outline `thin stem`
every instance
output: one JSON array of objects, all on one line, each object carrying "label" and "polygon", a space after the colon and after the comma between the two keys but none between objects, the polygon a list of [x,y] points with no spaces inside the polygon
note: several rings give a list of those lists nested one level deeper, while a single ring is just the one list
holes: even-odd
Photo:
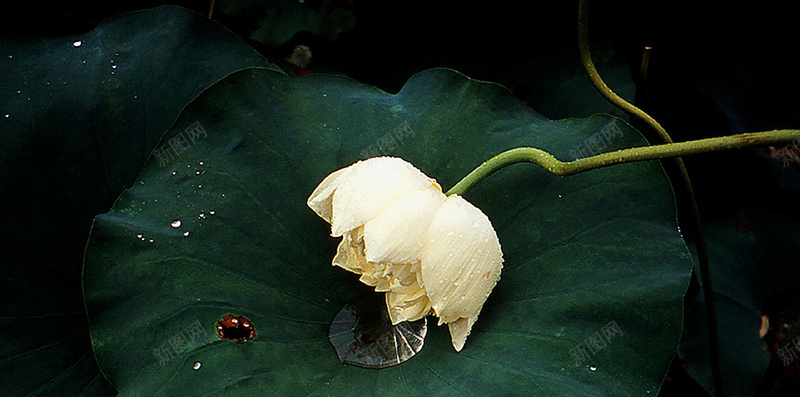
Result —
[{"label": "thin stem", "polygon": [[212,18],[216,0],[211,0],[209,8],[208,17],[210,19]]},{"label": "thin stem", "polygon": [[567,162],[560,161],[551,154],[541,149],[530,147],[520,147],[503,152],[486,161],[467,175],[453,187],[447,191],[447,195],[457,194],[462,195],[491,174],[509,165],[526,162],[537,164],[554,175],[567,176],[608,166],[627,163],[669,158],[734,149],[750,148],[791,141],[800,138],[800,130],[775,130],[762,132],[749,133],[684,142],[629,148]]},{"label": "thin stem", "polygon": [[[712,278],[704,230],[699,209],[691,180],[682,159],[675,157],[674,162],[680,174],[689,200],[690,208],[693,214],[696,233],[696,243],[702,286],[706,302],[706,313],[709,337],[709,347],[710,363],[716,396],[725,396],[721,371],[718,323],[716,305],[716,297],[713,289]],[[612,103],[624,111],[644,121],[667,143],[673,142],[666,130],[652,117],[615,93],[604,82],[597,71],[591,59],[588,40],[588,0],[580,0],[578,13],[579,47],[582,64],[590,79],[599,92]]]}]

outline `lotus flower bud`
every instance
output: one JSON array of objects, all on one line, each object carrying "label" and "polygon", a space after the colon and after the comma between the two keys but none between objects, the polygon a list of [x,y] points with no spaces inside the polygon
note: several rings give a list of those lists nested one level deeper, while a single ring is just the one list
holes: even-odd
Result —
[{"label": "lotus flower bud", "polygon": [[485,301],[499,279],[503,260],[499,241],[489,219],[477,208],[458,195],[445,196],[438,183],[404,160],[392,157],[379,157],[362,161],[334,172],[324,179],[308,199],[308,206],[331,225],[331,236],[342,237],[332,264],[360,275],[360,281],[385,294],[387,309],[393,324],[418,320],[430,314],[439,317],[439,325],[448,324],[454,349],[460,351]]}]

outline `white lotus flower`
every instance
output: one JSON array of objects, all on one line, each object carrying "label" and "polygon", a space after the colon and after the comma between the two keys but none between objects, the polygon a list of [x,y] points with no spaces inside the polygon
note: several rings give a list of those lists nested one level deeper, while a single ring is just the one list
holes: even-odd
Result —
[{"label": "white lotus flower", "polygon": [[439,317],[439,324],[448,324],[454,349],[460,351],[485,301],[499,279],[503,261],[499,241],[489,219],[477,208],[458,195],[445,196],[438,183],[404,160],[392,157],[378,157],[358,162],[346,168],[336,171],[325,178],[309,197],[308,204],[316,213],[332,225],[332,237],[343,237],[332,264],[361,275],[360,281],[375,288],[379,292],[386,292],[385,299],[392,324],[418,320],[430,314]]}]

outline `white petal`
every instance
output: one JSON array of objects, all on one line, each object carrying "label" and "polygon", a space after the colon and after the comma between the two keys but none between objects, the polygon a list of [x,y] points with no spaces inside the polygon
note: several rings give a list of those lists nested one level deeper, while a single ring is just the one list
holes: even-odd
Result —
[{"label": "white petal", "polygon": [[430,187],[411,194],[388,206],[376,217],[364,225],[365,259],[370,262],[380,262],[390,264],[406,264],[415,263],[420,261],[423,249],[431,222],[447,197],[439,190],[434,187]]},{"label": "white petal", "polygon": [[357,274],[362,274],[367,264],[363,256],[359,254],[358,244],[357,242],[363,237],[363,228],[359,228],[345,234],[337,249],[337,252],[332,262],[333,265],[341,267]]},{"label": "white petal", "polygon": [[477,314],[476,316],[467,318],[460,318],[457,320],[448,324],[451,336],[451,341],[456,351],[461,351],[469,334],[472,327],[477,319]]},{"label": "white petal", "polygon": [[392,157],[379,157],[362,161],[352,165],[352,171],[340,175],[337,179],[338,186],[333,194],[332,205],[332,236],[337,237],[348,231],[364,224],[376,217],[384,208],[412,193],[434,186],[441,191],[440,185],[409,163],[401,159]]},{"label": "white petal", "polygon": [[414,285],[414,291],[408,291],[404,292],[392,291],[386,293],[385,299],[389,315],[393,325],[397,324],[404,321],[415,321],[421,319],[430,314],[431,308],[431,304],[424,292],[418,285]]},{"label": "white petal", "polygon": [[353,170],[353,165],[336,171],[327,176],[317,187],[312,193],[308,199],[307,204],[312,210],[329,223],[332,223],[333,210],[332,205],[333,195],[335,191],[342,182]]},{"label": "white petal", "polygon": [[[459,196],[453,195],[448,197],[432,221],[423,253],[421,267],[422,280],[436,315],[440,317],[440,322],[449,324],[463,319],[476,318],[487,298],[499,279],[503,260],[499,241],[489,220],[481,211]],[[474,320],[454,325],[458,331],[455,335],[466,337]],[[455,347],[458,340],[452,339]]]}]

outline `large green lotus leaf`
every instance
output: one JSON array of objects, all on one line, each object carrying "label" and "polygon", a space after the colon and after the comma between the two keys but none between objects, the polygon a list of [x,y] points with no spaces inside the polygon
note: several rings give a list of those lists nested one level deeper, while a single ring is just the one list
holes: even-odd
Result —
[{"label": "large green lotus leaf", "polygon": [[[691,259],[677,229],[674,196],[661,166],[655,162],[622,165],[570,177],[555,177],[532,165],[517,165],[501,171],[475,187],[466,197],[488,215],[497,230],[505,258],[504,272],[461,353],[453,351],[446,327],[431,325],[423,350],[404,364],[377,371],[341,364],[327,338],[329,324],[343,304],[364,292],[353,274],[331,265],[337,241],[329,236],[330,227],[306,206],[306,198],[326,175],[367,156],[389,154],[407,159],[447,188],[490,156],[520,145],[540,147],[565,160],[590,143],[605,144],[604,151],[647,143],[638,133],[621,120],[606,115],[551,121],[528,109],[499,85],[476,81],[450,70],[438,69],[416,74],[396,96],[342,77],[315,75],[296,80],[267,70],[241,70],[208,89],[186,108],[164,140],[174,139],[201,125],[206,134],[174,160],[148,162],[134,186],[120,197],[110,212],[96,217],[85,257],[84,285],[95,350],[100,367],[124,395],[230,394],[263,395],[632,395],[656,394],[676,349],[682,327],[682,298],[690,277]],[[214,324],[228,314],[249,318],[255,326],[255,337],[242,345],[218,339]],[[591,351],[586,340],[604,343]]]},{"label": "large green lotus leaf", "polygon": [[175,7],[165,7],[112,19],[85,35],[59,38],[7,38],[0,40],[0,127],[3,140],[0,150],[0,204],[5,216],[0,228],[0,377],[4,395],[108,395],[114,393],[101,374],[92,354],[81,286],[81,270],[83,253],[93,217],[110,209],[115,199],[133,182],[161,136],[175,120],[182,108],[205,88],[231,72],[250,66],[269,66],[266,60],[226,29],[200,15]]}]

